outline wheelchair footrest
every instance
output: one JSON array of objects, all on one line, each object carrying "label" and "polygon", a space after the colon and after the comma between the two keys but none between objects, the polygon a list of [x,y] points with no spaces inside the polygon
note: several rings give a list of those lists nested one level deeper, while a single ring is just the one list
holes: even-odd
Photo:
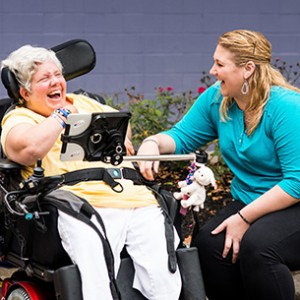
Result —
[{"label": "wheelchair footrest", "polygon": [[81,280],[79,271],[77,266],[75,265],[70,265],[59,268],[55,271],[54,276],[54,285],[55,289],[56,299],[71,300],[82,300],[83,298],[81,288]]},{"label": "wheelchair footrest", "polygon": [[117,285],[121,294],[121,299],[124,300],[146,300],[146,298],[137,290],[132,287],[133,283],[134,273],[134,268],[133,263],[130,257],[125,257],[127,258],[122,258],[120,268],[117,277]]},{"label": "wheelchair footrest", "polygon": [[181,248],[176,250],[177,258],[182,280],[182,289],[180,297],[180,300],[206,300],[205,291],[199,257],[197,248],[192,247],[190,248]]}]

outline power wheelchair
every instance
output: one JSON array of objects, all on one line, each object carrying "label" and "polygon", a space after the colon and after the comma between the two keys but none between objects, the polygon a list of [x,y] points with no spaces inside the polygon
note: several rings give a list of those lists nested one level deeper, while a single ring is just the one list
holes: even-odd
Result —
[{"label": "power wheelchair", "polygon": [[[1,288],[0,293],[1,299],[16,300],[28,299],[35,300],[49,300],[53,299],[72,300],[82,300],[80,275],[78,270],[62,247],[57,229],[57,206],[50,201],[37,201],[36,194],[45,193],[56,188],[65,178],[59,176],[45,177],[40,161],[37,165],[32,176],[26,180],[20,179],[20,172],[21,166],[2,157],[0,161],[0,245],[2,260],[2,267],[12,267],[17,269],[12,276],[1,280]],[[75,39],[51,48],[63,64],[65,80],[70,80],[85,74],[92,70],[96,63],[96,56],[93,47],[85,40]],[[176,250],[177,259],[182,277],[183,285],[180,300],[205,300],[205,294],[198,257],[196,249],[183,247]],[[140,293],[132,288],[134,269],[131,259],[124,250],[119,271],[116,277],[116,285],[119,292],[119,298],[125,300],[141,300],[145,299]],[[1,75],[2,80],[10,98],[0,100],[0,115],[1,121],[7,109],[11,109],[18,97],[18,86],[14,77],[8,70],[3,69]],[[112,145],[104,159],[109,157],[108,162],[113,158],[116,166],[123,158],[124,151]],[[173,215],[178,213],[178,202],[171,197],[167,197],[170,203],[161,203],[168,210],[172,207]],[[105,103],[104,99],[98,95],[89,93],[87,94],[98,101]],[[103,159],[103,157],[99,158],[96,154],[96,159]],[[74,175],[70,181],[74,180]],[[102,299],[100,294],[98,299]],[[79,90],[80,93],[86,92]],[[80,176],[76,180],[80,180]]]}]

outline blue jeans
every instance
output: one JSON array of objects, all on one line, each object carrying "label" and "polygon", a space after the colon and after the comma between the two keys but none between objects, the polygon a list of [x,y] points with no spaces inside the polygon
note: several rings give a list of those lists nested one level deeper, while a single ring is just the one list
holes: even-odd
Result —
[{"label": "blue jeans", "polygon": [[210,232],[225,219],[236,212],[245,205],[238,201],[233,201],[220,211],[200,229],[197,235],[194,239],[193,243],[198,249],[200,260],[207,296],[210,300],[226,299],[235,300],[252,299],[259,300],[294,300],[295,294],[295,289],[291,271],[296,270],[300,270],[300,203],[286,209],[272,213],[261,218],[254,222],[249,228],[241,241],[239,257],[237,263],[231,264],[231,252],[226,259],[222,258],[225,233],[223,232],[215,236],[211,235]]}]

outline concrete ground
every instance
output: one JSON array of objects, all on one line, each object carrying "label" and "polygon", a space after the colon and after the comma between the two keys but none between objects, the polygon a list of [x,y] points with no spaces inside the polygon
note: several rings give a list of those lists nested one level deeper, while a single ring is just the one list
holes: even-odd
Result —
[{"label": "concrete ground", "polygon": [[295,281],[296,295],[295,300],[300,300],[300,271],[295,272],[293,273],[294,283]]},{"label": "concrete ground", "polygon": [[[293,276],[296,290],[295,300],[300,300],[300,271],[296,271],[298,272],[293,272]],[[11,269],[0,268],[0,278],[3,279],[10,276],[16,269],[13,268]]]},{"label": "concrete ground", "polygon": [[11,274],[17,269],[13,268],[8,268],[10,269],[0,267],[0,278],[3,279],[11,276]]}]

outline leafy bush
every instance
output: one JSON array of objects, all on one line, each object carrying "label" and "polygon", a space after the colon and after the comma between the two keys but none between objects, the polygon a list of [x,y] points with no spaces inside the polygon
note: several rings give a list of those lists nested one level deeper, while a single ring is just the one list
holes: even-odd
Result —
[{"label": "leafy bush", "polygon": [[273,64],[274,67],[278,69],[281,73],[287,80],[290,84],[294,85],[299,87],[300,85],[300,64],[299,62],[294,65],[288,65],[286,61],[283,61],[279,58],[275,58],[275,60]]},{"label": "leafy bush", "polygon": [[201,92],[202,93],[206,88],[204,87],[199,87],[198,94],[194,94],[192,91],[184,92],[180,94],[175,94],[174,90],[171,86],[166,88],[160,87],[156,88],[156,95],[155,99],[144,99],[144,96],[135,92],[135,87],[125,90],[129,99],[129,101],[125,103],[116,103],[116,98],[108,98],[107,103],[120,110],[126,110],[131,112],[132,116],[130,121],[132,129],[132,140],[135,146],[138,146],[142,141],[142,140],[148,136],[170,128],[181,119],[194,102]]}]

